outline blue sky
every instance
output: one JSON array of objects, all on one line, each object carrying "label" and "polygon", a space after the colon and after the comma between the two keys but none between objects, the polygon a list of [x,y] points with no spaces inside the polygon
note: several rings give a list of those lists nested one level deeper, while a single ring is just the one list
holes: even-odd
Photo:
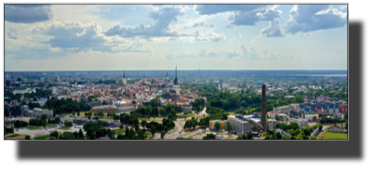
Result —
[{"label": "blue sky", "polygon": [[5,71],[79,70],[165,70],[172,69],[177,65],[180,70],[259,70],[347,70],[347,6],[342,5],[209,5],[72,5],[5,5]]}]

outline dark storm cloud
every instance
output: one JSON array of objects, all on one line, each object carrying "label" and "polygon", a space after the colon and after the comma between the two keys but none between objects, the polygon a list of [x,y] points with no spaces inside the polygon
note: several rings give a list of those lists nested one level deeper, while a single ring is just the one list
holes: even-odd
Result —
[{"label": "dark storm cloud", "polygon": [[4,17],[5,21],[11,22],[14,23],[30,23],[41,22],[50,20],[53,16],[51,10],[51,6],[49,5],[5,5],[5,10]]}]

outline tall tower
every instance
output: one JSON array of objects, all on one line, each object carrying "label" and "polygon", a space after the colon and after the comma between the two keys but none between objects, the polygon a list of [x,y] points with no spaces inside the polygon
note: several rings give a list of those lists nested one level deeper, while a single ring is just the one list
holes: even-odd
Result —
[{"label": "tall tower", "polygon": [[177,67],[176,65],[175,74],[175,80],[173,86],[173,90],[177,91],[176,92],[176,95],[180,95],[180,85],[178,84],[177,71]]},{"label": "tall tower", "polygon": [[262,86],[262,102],[261,117],[261,123],[265,130],[267,128],[266,117],[266,86],[264,83]]},{"label": "tall tower", "polygon": [[176,64],[175,74],[175,78],[174,85],[178,85],[177,71],[177,66]]},{"label": "tall tower", "polygon": [[125,76],[125,72],[124,70],[122,81],[125,86],[127,83],[126,74]]}]

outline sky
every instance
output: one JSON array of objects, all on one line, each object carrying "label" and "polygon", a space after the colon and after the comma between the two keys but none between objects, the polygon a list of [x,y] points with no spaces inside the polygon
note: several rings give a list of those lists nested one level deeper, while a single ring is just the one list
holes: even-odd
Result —
[{"label": "sky", "polygon": [[348,11],[346,5],[204,5],[199,5],[5,5],[4,17],[5,21],[5,71],[54,71],[77,70],[173,70],[177,64],[179,70],[336,70],[347,70],[347,15]]}]

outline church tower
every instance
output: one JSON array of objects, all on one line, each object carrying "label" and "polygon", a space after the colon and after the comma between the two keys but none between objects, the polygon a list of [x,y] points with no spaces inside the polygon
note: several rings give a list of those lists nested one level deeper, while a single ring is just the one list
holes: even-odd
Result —
[{"label": "church tower", "polygon": [[176,67],[175,74],[175,78],[173,86],[173,90],[175,90],[177,95],[180,95],[180,85],[178,84],[177,71],[177,65]]},{"label": "church tower", "polygon": [[125,70],[123,76],[122,81],[125,86],[127,83],[126,75],[125,74]]}]

